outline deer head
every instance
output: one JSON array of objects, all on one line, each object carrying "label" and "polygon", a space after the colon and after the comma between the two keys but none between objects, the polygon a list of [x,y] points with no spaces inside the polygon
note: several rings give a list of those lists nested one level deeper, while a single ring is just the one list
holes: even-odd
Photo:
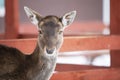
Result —
[{"label": "deer head", "polygon": [[33,10],[27,7],[24,7],[24,9],[28,17],[33,24],[36,25],[39,33],[38,38],[38,42],[39,46],[43,53],[50,54],[52,54],[58,51],[63,41],[63,33],[64,29],[68,26],[73,22],[76,15],[76,11],[72,11],[68,13],[67,13],[61,17],[54,16],[52,15],[44,17],[40,15],[40,14]]}]

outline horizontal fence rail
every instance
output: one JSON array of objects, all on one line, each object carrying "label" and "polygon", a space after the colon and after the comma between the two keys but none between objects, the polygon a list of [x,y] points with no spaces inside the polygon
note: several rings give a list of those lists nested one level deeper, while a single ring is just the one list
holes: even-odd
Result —
[{"label": "horizontal fence rail", "polygon": [[76,71],[61,72],[57,72],[52,76],[51,80],[120,80],[120,73],[119,75],[120,71],[120,68],[111,68],[109,69],[100,69],[90,70]]},{"label": "horizontal fence rail", "polygon": [[[106,49],[115,50],[119,50],[120,48],[120,36],[116,36],[112,35],[113,36],[89,36],[83,37],[85,36],[81,37],[66,37],[64,38],[64,42],[62,48],[60,50],[61,52],[72,51],[87,50],[97,50]],[[18,48],[20,50],[25,53],[27,53],[27,54],[32,52],[34,49],[36,45],[37,41],[37,39],[9,39],[11,40],[7,39],[9,40],[0,40],[0,44],[6,45]]]}]

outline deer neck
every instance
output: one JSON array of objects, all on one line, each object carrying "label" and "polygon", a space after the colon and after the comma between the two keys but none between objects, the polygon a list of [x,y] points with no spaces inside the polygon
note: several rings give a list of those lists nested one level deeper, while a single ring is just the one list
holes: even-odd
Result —
[{"label": "deer neck", "polygon": [[[31,69],[33,70],[29,70],[28,75],[28,76],[32,74],[33,74],[31,78],[35,78],[34,79],[36,78],[40,78],[42,80],[48,80],[51,76],[55,68],[56,64],[57,55],[55,56],[44,55],[45,53],[43,51],[41,46],[44,46],[40,44],[41,42],[40,43],[38,39],[38,41],[36,47],[32,54],[28,57],[30,59],[27,59],[29,67],[29,69],[33,68]],[[37,80],[39,79],[35,79]]]}]

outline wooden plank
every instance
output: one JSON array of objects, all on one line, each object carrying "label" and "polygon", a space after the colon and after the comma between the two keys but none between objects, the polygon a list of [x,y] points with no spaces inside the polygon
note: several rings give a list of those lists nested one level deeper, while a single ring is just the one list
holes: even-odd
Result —
[{"label": "wooden plank", "polygon": [[[110,29],[111,35],[120,35],[120,0],[110,0]],[[111,50],[111,66],[114,67],[120,67],[120,61],[119,63],[120,59],[120,48],[119,50],[115,51],[117,50]]]},{"label": "wooden plank", "polygon": [[28,54],[32,53],[35,47],[37,42],[36,39],[10,39],[8,40],[0,40],[0,44],[7,45],[11,47],[14,47],[20,50],[24,53]]},{"label": "wooden plank", "polygon": [[90,70],[76,71],[61,72],[57,72],[52,76],[51,80],[120,80],[120,68],[112,68],[110,69],[100,69]]},{"label": "wooden plank", "polygon": [[18,36],[19,22],[19,16],[18,12],[19,14],[18,7],[18,0],[5,0],[5,8],[6,12],[5,17],[5,38],[8,39],[17,38]]},{"label": "wooden plank", "polygon": [[110,56],[111,54],[111,67],[120,67],[120,50],[111,50],[110,54],[111,52]]},{"label": "wooden plank", "polygon": [[61,51],[69,51],[84,50],[94,50],[107,49],[116,50],[120,49],[120,44],[119,40],[120,42],[120,37],[118,36],[88,36],[84,37],[85,36],[81,37],[70,37],[65,39],[64,42],[63,47],[62,45]]},{"label": "wooden plank", "polygon": [[57,64],[55,71],[60,72],[73,71],[86,70],[100,69],[101,69],[110,68],[108,67],[97,66],[87,65],[82,65],[68,64]]},{"label": "wooden plank", "polygon": [[112,35],[115,34],[115,35],[119,35],[120,33],[120,0],[110,0],[110,31]]},{"label": "wooden plank", "polygon": [[[63,45],[60,51],[63,52],[69,51],[73,51],[88,50],[95,50],[106,49],[115,50],[119,50],[120,48],[120,36],[88,36],[90,37],[86,36],[88,37],[65,37]],[[0,44],[3,44],[18,48],[19,49],[25,53],[31,53],[35,47],[36,43],[37,40],[35,39],[14,39],[10,40],[0,40]]]}]

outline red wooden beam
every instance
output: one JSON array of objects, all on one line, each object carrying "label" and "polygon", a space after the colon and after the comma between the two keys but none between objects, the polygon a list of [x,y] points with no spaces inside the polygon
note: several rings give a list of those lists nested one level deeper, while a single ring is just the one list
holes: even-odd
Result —
[{"label": "red wooden beam", "polygon": [[36,39],[8,39],[10,40],[6,39],[8,40],[0,40],[0,44],[7,45],[11,47],[14,47],[18,49],[27,54],[30,53],[32,53],[36,45],[36,41],[37,43]]},{"label": "red wooden beam", "polygon": [[120,49],[120,41],[119,43],[120,39],[120,36],[85,36],[87,37],[84,36],[82,37],[71,37],[65,38],[64,43],[62,47],[61,51],[74,51],[78,50],[76,51],[81,50],[94,50],[107,49],[116,50]]},{"label": "red wooden beam", "polygon": [[55,73],[52,77],[51,80],[120,80],[120,68],[113,68],[111,69],[102,69],[88,70],[78,71],[74,71],[60,72]]},{"label": "red wooden beam", "polygon": [[[63,45],[60,51],[63,52],[69,51],[73,51],[88,50],[96,50],[105,49],[116,50],[120,50],[120,36],[88,36],[90,37],[86,36],[88,37],[65,37]],[[37,40],[35,39],[14,39],[10,40],[0,40],[0,44],[3,44],[18,48],[19,49],[25,53],[31,53],[35,47],[36,43]]]},{"label": "red wooden beam", "polygon": [[110,30],[112,35],[115,34],[115,35],[119,35],[120,33],[120,0],[110,0]]},{"label": "red wooden beam", "polygon": [[[112,35],[120,35],[120,0],[110,0],[110,31]],[[116,51],[115,50],[111,50],[111,66],[114,67],[120,67],[120,49]]]},{"label": "red wooden beam", "polygon": [[98,66],[86,65],[82,65],[68,64],[57,64],[56,69],[55,71],[59,72],[72,71],[86,70],[100,69],[101,69],[110,68],[108,67],[104,67]]},{"label": "red wooden beam", "polygon": [[18,5],[18,0],[5,0],[5,8],[6,12],[5,19],[5,38],[8,39],[9,37],[9,39],[13,38],[17,38],[18,36],[19,20],[19,17],[18,12],[19,14]]}]

